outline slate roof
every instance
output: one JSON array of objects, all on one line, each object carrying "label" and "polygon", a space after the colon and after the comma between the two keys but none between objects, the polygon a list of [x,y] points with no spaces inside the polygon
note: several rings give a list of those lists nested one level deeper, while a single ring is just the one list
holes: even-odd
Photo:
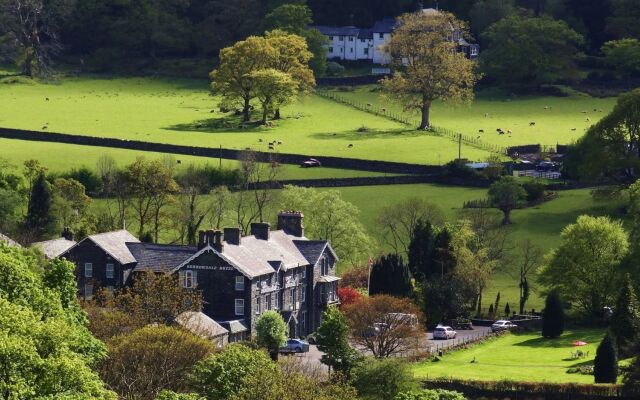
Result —
[{"label": "slate roof", "polygon": [[246,320],[242,319],[238,319],[240,320],[218,321],[219,324],[224,327],[228,330],[229,334],[233,334],[243,332],[249,331]]},{"label": "slate roof", "polygon": [[361,29],[359,33],[358,34],[358,38],[361,39],[373,39],[373,30],[371,29]]},{"label": "slate roof", "polygon": [[201,312],[188,311],[182,313],[176,317],[176,322],[189,331],[199,336],[207,338],[215,338],[221,336],[226,335],[230,332],[205,314]]},{"label": "slate roof", "polygon": [[12,239],[5,235],[1,233],[0,234],[0,242],[2,242],[9,246],[14,247],[21,247],[21,245]]},{"label": "slate roof", "polygon": [[109,254],[122,265],[126,264],[135,263],[136,261],[126,245],[129,242],[139,242],[138,239],[126,230],[117,230],[119,231],[108,232],[89,236],[87,239],[91,240],[99,247]]},{"label": "slate roof", "polygon": [[310,265],[316,265],[319,259],[322,254],[328,243],[327,241],[315,240],[294,240],[294,243],[299,250],[303,255]]},{"label": "slate roof", "polygon": [[62,237],[56,239],[45,241],[32,243],[31,246],[38,248],[43,252],[46,258],[51,259],[58,257],[74,246],[77,242],[72,240],[68,240]]},{"label": "slate roof", "polygon": [[333,27],[329,26],[315,26],[321,33],[327,36],[359,36],[360,29],[356,27],[352,26]]},{"label": "slate roof", "polygon": [[126,246],[137,263],[134,271],[170,272],[178,265],[179,265],[197,252],[197,247],[178,245],[165,245],[135,242],[135,243],[127,242]]},{"label": "slate roof", "polygon": [[372,32],[377,33],[389,33],[393,32],[394,28],[395,28],[396,22],[395,18],[386,18],[384,19],[376,22],[372,28]]}]

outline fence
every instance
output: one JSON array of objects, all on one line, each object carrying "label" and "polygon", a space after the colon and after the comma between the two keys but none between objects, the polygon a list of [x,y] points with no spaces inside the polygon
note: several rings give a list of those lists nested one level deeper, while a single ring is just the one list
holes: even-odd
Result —
[{"label": "fence", "polygon": [[[401,123],[408,126],[418,126],[420,122],[409,118],[402,114],[396,112],[392,112],[384,108],[371,104],[364,104],[351,100],[332,92],[320,90],[316,92],[320,96],[342,104],[348,105],[361,111],[363,111]],[[469,146],[494,153],[497,153],[502,155],[507,154],[507,148],[483,142],[479,138],[467,135],[444,128],[432,126],[429,130],[425,130],[425,133],[448,138],[453,141],[457,142],[461,142]]]},{"label": "fence", "polygon": [[547,171],[527,170],[516,171],[519,177],[526,177],[543,178],[553,180],[559,180],[562,176],[561,172],[555,171]]},{"label": "fence", "polygon": [[450,340],[440,342],[436,340],[429,341],[430,347],[429,349],[431,354],[439,354],[442,352],[454,350],[475,343],[483,341],[490,337],[494,337],[500,335],[487,330],[483,330],[478,332],[474,332],[470,335],[466,335]]}]

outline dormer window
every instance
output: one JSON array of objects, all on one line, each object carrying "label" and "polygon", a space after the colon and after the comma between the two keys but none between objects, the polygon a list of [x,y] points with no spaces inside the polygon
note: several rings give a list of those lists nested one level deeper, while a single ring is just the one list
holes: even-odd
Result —
[{"label": "dormer window", "polygon": [[327,259],[325,258],[327,257],[322,257],[321,262],[321,275],[323,276],[328,275],[329,271],[329,264]]}]

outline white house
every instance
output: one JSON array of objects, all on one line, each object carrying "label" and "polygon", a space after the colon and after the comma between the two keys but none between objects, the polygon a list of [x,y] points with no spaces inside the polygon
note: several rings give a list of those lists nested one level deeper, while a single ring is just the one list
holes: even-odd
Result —
[{"label": "white house", "polygon": [[[389,57],[384,53],[383,48],[390,38],[396,24],[396,18],[387,18],[375,23],[372,28],[359,28],[352,26],[335,27],[325,26],[315,26],[319,31],[327,37],[329,41],[327,58],[331,60],[345,60],[354,61],[358,60],[367,61],[372,61],[372,63],[385,65],[390,63]],[[479,46],[476,44],[470,44],[464,39],[459,31],[454,30],[450,39],[458,43],[460,51],[464,52],[469,58],[476,58],[479,53]],[[420,10],[426,14],[431,14],[438,13],[438,10],[430,8]]]}]

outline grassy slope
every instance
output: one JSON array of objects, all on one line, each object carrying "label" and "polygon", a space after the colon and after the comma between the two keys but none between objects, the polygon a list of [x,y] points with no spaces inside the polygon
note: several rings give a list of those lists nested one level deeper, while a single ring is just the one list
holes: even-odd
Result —
[{"label": "grassy slope", "polygon": [[[546,340],[540,337],[538,333],[510,334],[467,349],[449,353],[436,362],[428,361],[414,365],[414,373],[417,378],[431,378],[454,377],[458,379],[481,380],[510,380],[536,382],[541,381],[563,383],[571,382],[578,383],[593,383],[593,375],[568,374],[566,369],[584,364],[592,364],[597,346],[604,334],[603,330],[593,329],[583,329],[566,332],[559,339]],[[576,352],[571,343],[576,340],[586,341],[589,345],[579,348],[584,352],[589,352],[589,356],[578,360],[571,359],[571,352]],[[476,363],[470,363],[474,358]]]},{"label": "grassy slope", "polygon": [[[288,107],[284,111],[284,119],[271,128],[234,129],[212,128],[226,116],[217,111],[211,112],[216,102],[209,96],[205,81],[156,80],[139,78],[107,79],[69,78],[54,84],[18,85],[0,85],[0,126],[39,130],[48,122],[48,131],[122,138],[127,139],[212,147],[220,146],[241,149],[249,147],[259,150],[267,150],[267,142],[273,140],[283,141],[283,145],[277,147],[277,151],[315,155],[326,155],[425,163],[443,163],[458,156],[456,144],[444,138],[434,137],[409,130],[403,125],[314,96]],[[465,157],[485,160],[487,153],[473,148],[463,147]],[[364,125],[371,130],[363,134],[356,131]]]},{"label": "grassy slope", "polygon": [[[479,135],[483,142],[505,146],[528,144],[541,144],[550,145],[570,143],[581,137],[589,126],[611,111],[615,103],[615,98],[601,99],[578,93],[565,97],[523,96],[510,99],[487,92],[480,92],[471,106],[454,108],[437,101],[432,108],[431,118],[434,125],[473,136]],[[369,103],[383,107],[395,112],[401,112],[400,107],[384,100],[374,86],[363,86],[352,92],[335,92],[341,96],[365,104]],[[496,128],[513,131],[512,135],[498,135]],[[530,126],[530,122],[536,122],[535,126]],[[544,109],[549,105],[551,109]],[[486,133],[479,133],[481,129]]]},{"label": "grassy slope", "polygon": [[[547,251],[557,245],[561,230],[567,225],[574,222],[578,216],[583,214],[598,215],[616,215],[616,205],[592,201],[589,189],[582,189],[559,192],[559,198],[532,208],[512,212],[511,242],[515,245],[528,238]],[[486,190],[479,189],[426,184],[420,185],[378,186],[346,188],[338,189],[345,199],[356,205],[361,210],[360,219],[372,235],[379,231],[374,221],[380,209],[385,206],[413,196],[424,197],[442,207],[449,219],[454,221],[465,200],[478,199],[486,196]],[[513,311],[518,303],[518,288],[516,279],[518,256],[517,248],[514,252],[514,261],[503,270],[497,272],[485,295],[485,306],[494,301],[497,291],[501,291],[501,303],[503,307],[508,301]],[[538,293],[534,291],[526,307],[540,309],[544,303]]]},{"label": "grassy slope", "polygon": [[[21,166],[25,160],[36,158],[53,172],[65,171],[83,166],[94,168],[99,157],[105,154],[112,156],[121,166],[132,162],[137,156],[143,156],[150,159],[163,157],[167,154],[88,146],[83,146],[53,143],[23,141],[0,138],[0,159],[4,159],[14,166]],[[280,179],[306,179],[329,178],[382,176],[386,174],[374,172],[326,168],[317,168],[305,169],[292,165],[282,165]],[[182,166],[190,164],[209,164],[219,166],[219,159],[179,155],[175,155],[174,158],[181,161]],[[238,161],[222,159],[223,168],[237,168]]]}]

